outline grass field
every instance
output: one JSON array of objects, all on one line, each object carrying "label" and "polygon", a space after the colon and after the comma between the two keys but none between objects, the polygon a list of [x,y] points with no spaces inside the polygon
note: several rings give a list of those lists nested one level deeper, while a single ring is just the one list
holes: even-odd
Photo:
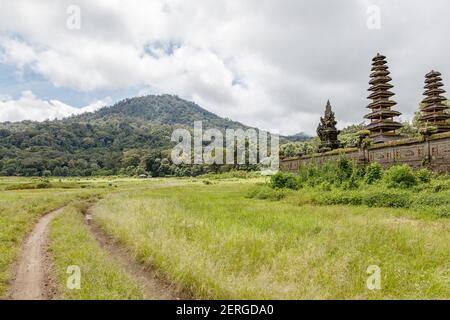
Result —
[{"label": "grass field", "polygon": [[[54,259],[58,289],[57,298],[90,300],[105,299],[109,300],[116,299],[142,299],[143,296],[138,285],[123,272],[120,267],[116,265],[100,247],[96,241],[86,228],[83,219],[82,211],[86,209],[87,202],[80,202],[68,206],[64,209],[63,213],[52,222],[50,237],[50,251]],[[82,277],[81,276],[80,290],[71,290],[65,285],[68,277],[67,270],[67,266],[76,266],[80,268]]]},{"label": "grass field", "polygon": [[[23,185],[32,186],[39,184],[39,182],[20,178],[8,179],[2,178],[0,181],[0,297],[5,295],[8,283],[11,277],[11,266],[16,258],[22,242],[38,219],[45,213],[65,205],[76,199],[83,199],[94,198],[103,191],[93,185],[88,188],[83,188],[77,187],[73,181],[72,188],[65,189],[57,188],[33,189],[21,189]],[[4,190],[9,188],[14,190]]]},{"label": "grass field", "polygon": [[[369,208],[362,206],[336,206],[298,205],[296,199],[304,197],[300,191],[291,193],[281,201],[248,199],[244,195],[253,187],[251,183],[220,183],[215,184],[148,190],[138,193],[127,193],[108,196],[96,205],[94,219],[107,231],[132,249],[137,258],[156,267],[172,281],[180,285],[196,298],[233,299],[338,299],[449,298],[448,271],[450,267],[450,225],[448,219],[430,218],[428,214],[421,220],[416,213],[403,209]],[[378,265],[382,272],[382,290],[370,291],[366,286],[368,265]]]},{"label": "grass field", "polygon": [[[219,299],[378,299],[450,299],[450,251],[450,220],[444,215],[436,214],[436,210],[422,210],[420,197],[408,208],[384,208],[368,207],[364,201],[346,204],[328,205],[343,197],[336,193],[304,189],[297,191],[271,191],[260,185],[265,179],[154,179],[148,180],[126,179],[72,179],[52,179],[43,186],[40,180],[0,178],[0,297],[5,295],[11,274],[11,269],[23,240],[39,217],[50,210],[67,205],[63,213],[52,222],[50,230],[50,249],[54,262],[59,297],[69,299],[139,299],[143,297],[138,283],[134,282],[101,248],[83,224],[81,199],[96,200],[93,210],[94,222],[125,246],[136,259],[153,267],[159,276],[194,298]],[[65,289],[68,265],[79,265],[83,271],[82,289],[75,291]],[[381,289],[371,291],[366,287],[367,269],[372,264],[381,268]],[[435,198],[438,210],[449,210],[445,200]],[[355,191],[348,198],[360,199],[361,195]]]}]

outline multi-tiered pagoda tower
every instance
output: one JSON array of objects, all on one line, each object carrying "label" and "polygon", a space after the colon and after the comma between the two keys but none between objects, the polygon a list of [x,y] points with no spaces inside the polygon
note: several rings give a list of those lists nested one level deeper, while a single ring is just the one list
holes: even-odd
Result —
[{"label": "multi-tiered pagoda tower", "polygon": [[450,114],[446,112],[450,107],[444,103],[447,99],[442,95],[446,91],[442,89],[443,85],[441,75],[441,73],[433,70],[425,76],[425,90],[424,95],[427,97],[422,101],[420,121],[427,127],[433,127],[436,129],[435,133],[446,132],[450,131],[450,125],[448,121],[450,118]]},{"label": "multi-tiered pagoda tower", "polygon": [[372,109],[371,113],[365,116],[365,118],[370,119],[370,123],[365,128],[370,131],[370,136],[374,143],[379,143],[397,139],[400,135],[395,131],[403,126],[399,123],[394,121],[394,117],[401,115],[401,113],[391,109],[397,103],[389,98],[395,94],[389,90],[394,86],[388,83],[392,80],[389,74],[386,57],[378,53],[372,60],[372,68],[371,79],[369,83],[372,86],[367,90],[372,92],[368,98],[374,101],[366,107]]}]

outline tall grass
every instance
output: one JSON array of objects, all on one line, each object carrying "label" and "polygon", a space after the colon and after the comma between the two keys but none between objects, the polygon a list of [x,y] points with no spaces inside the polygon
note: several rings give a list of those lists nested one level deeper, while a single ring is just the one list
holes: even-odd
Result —
[{"label": "tall grass", "polygon": [[[84,224],[82,212],[84,209],[85,204],[82,203],[66,207],[61,215],[54,219],[51,224],[50,237],[51,241],[50,248],[55,265],[56,276],[58,291],[58,298],[77,300],[91,300],[104,299],[108,300],[119,299],[143,299],[143,295],[139,287],[108,255],[100,246]],[[66,283],[68,278],[67,269],[70,265],[80,267],[81,275],[80,289],[68,289]]]},{"label": "tall grass", "polygon": [[[192,186],[188,189],[180,187],[110,195],[99,203],[94,212],[94,219],[103,229],[121,241],[143,262],[153,265],[171,280],[188,291],[196,298],[217,299],[365,299],[422,298],[429,299],[450,297],[450,289],[446,280],[449,264],[450,225],[447,219],[430,220],[409,218],[410,212],[405,209],[391,209],[367,208],[359,206],[325,206],[299,205],[292,202],[296,195],[290,195],[276,202],[245,198],[252,186],[235,183]],[[382,290],[372,292],[366,287],[367,267],[374,264],[380,266],[382,273]]]},{"label": "tall grass", "polygon": [[[75,189],[41,189],[39,190],[30,190],[0,191],[0,298],[5,296],[8,284],[11,279],[11,268],[13,263],[16,258],[22,243],[28,233],[32,230],[33,226],[42,215],[50,211],[63,206],[76,199],[87,198],[94,197],[99,194],[99,190]],[[0,186],[5,187],[18,184],[26,184],[30,180],[20,179],[0,179]]]}]

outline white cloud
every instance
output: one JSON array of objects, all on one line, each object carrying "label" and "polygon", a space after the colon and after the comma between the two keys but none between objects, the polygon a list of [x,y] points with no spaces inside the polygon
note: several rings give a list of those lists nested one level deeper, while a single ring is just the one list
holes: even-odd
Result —
[{"label": "white cloud", "polygon": [[3,97],[0,101],[0,121],[12,121],[33,120],[40,121],[56,119],[60,119],[72,115],[95,111],[111,103],[111,98],[106,98],[102,100],[95,101],[87,106],[80,108],[75,108],[57,100],[52,100],[48,101],[39,99],[30,91],[24,91],[19,99],[15,100],[10,97]]},{"label": "white cloud", "polygon": [[[197,0],[193,2],[182,0],[135,0],[126,4],[119,0],[86,0],[36,1],[17,0],[4,3],[0,15],[0,44],[1,60],[20,69],[28,67],[55,85],[93,94],[102,89],[110,90],[135,88],[141,92],[177,94],[184,98],[193,100],[209,110],[242,122],[267,128],[278,128],[283,134],[304,131],[313,134],[327,99],[331,101],[337,117],[342,123],[360,123],[366,110],[370,59],[379,51],[387,55],[392,74],[399,110],[408,115],[413,114],[421,97],[423,77],[431,68],[439,69],[450,82],[449,49],[446,32],[450,27],[450,21],[446,15],[450,7],[448,1],[436,0],[425,8],[419,0],[330,1],[326,0],[297,1],[253,0]],[[382,22],[380,31],[367,30],[367,5],[380,5]],[[79,5],[81,9],[81,30],[66,29],[67,5]]]},{"label": "white cloud", "polygon": [[16,65],[20,70],[26,65],[33,63],[37,58],[33,48],[22,41],[12,38],[0,38],[0,42],[4,52],[0,57],[0,62]]}]

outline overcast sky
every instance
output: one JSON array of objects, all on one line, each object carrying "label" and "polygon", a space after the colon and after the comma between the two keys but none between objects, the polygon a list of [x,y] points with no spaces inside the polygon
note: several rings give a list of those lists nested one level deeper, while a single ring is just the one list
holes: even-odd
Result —
[{"label": "overcast sky", "polygon": [[[404,114],[403,119],[410,119],[421,99],[424,75],[433,68],[443,73],[445,88],[450,91],[450,0],[419,1],[413,0],[378,1],[352,0],[329,1],[319,0],[141,0],[38,1],[0,0],[0,121],[14,121],[26,119],[42,120],[84,111],[91,111],[124,98],[138,95],[167,93],[178,95],[222,116],[265,129],[276,129],[286,134],[303,131],[312,135],[329,98],[341,126],[362,122],[368,102],[366,98],[372,57],[378,52],[387,56],[398,104],[396,108]],[[376,18],[378,6],[381,20]],[[79,7],[81,20],[76,19]]]}]

